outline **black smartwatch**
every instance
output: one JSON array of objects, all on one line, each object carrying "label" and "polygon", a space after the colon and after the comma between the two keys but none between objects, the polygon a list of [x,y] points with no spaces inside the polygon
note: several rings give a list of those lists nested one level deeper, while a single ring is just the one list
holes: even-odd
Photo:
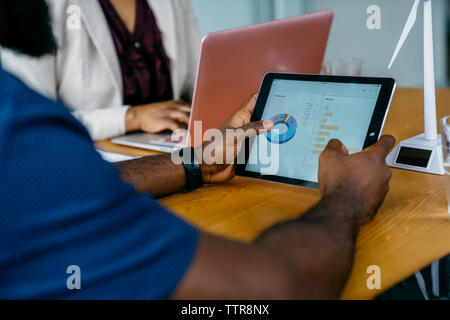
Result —
[{"label": "black smartwatch", "polygon": [[180,150],[179,154],[182,160],[184,167],[186,175],[186,190],[193,190],[201,187],[204,185],[203,178],[199,162],[192,147],[188,147]]}]

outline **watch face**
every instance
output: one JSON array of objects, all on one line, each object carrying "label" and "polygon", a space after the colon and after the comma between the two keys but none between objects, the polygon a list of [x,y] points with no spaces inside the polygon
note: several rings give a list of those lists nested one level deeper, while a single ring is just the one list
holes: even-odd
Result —
[{"label": "watch face", "polygon": [[199,164],[195,150],[193,147],[188,147],[181,149],[177,152],[179,152],[179,155],[184,165],[193,164]]},{"label": "watch face", "polygon": [[200,164],[195,153],[195,149],[191,147],[187,147],[180,150],[180,156],[182,160],[186,175],[186,190],[193,190],[202,187],[204,184]]}]

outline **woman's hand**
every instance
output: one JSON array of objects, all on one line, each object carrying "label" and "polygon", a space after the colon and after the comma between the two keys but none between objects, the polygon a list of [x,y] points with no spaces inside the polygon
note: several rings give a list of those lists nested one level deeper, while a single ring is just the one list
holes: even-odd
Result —
[{"label": "woman's hand", "polygon": [[190,109],[190,105],[181,100],[173,100],[162,102],[143,105],[130,108],[127,113],[126,118],[126,131],[131,132],[141,130],[150,133],[155,133],[167,130],[174,131],[178,129],[187,127],[189,121]]}]

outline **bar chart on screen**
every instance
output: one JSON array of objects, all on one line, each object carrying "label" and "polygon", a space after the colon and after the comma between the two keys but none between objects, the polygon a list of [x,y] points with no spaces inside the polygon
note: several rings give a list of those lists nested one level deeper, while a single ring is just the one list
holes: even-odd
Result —
[{"label": "bar chart on screen", "polygon": [[[334,138],[340,139],[343,136],[342,121],[334,115],[339,112],[339,108],[345,107],[345,97],[324,97],[319,111],[315,120],[311,138],[308,148],[304,163],[307,166],[317,167],[318,163],[318,159],[330,140]],[[347,147],[350,153],[356,153],[361,151],[363,149],[348,145]],[[349,113],[348,116],[352,116]]]}]

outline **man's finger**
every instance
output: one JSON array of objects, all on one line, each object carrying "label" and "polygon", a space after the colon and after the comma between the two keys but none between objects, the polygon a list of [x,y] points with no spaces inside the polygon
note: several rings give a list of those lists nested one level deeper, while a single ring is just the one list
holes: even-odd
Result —
[{"label": "man's finger", "polygon": [[368,150],[374,151],[376,153],[383,159],[385,159],[389,153],[390,153],[395,145],[396,141],[394,137],[389,135],[383,135],[377,143],[368,148]]},{"label": "man's finger", "polygon": [[349,153],[347,148],[345,146],[341,141],[336,139],[333,139],[329,141],[325,149],[326,150],[332,150],[340,153],[345,155]]},{"label": "man's finger", "polygon": [[266,133],[272,129],[273,129],[273,122],[269,120],[269,121],[265,120],[267,121],[259,121],[250,123],[243,126],[234,130],[234,140],[235,144],[237,144],[241,143],[244,139],[257,136],[258,135]]},{"label": "man's finger", "polygon": [[259,121],[250,123],[243,126],[235,130],[240,133],[241,131],[240,138],[246,138],[256,136],[260,134],[265,133],[273,129],[274,125],[272,121],[270,120],[267,120],[263,121]]}]

